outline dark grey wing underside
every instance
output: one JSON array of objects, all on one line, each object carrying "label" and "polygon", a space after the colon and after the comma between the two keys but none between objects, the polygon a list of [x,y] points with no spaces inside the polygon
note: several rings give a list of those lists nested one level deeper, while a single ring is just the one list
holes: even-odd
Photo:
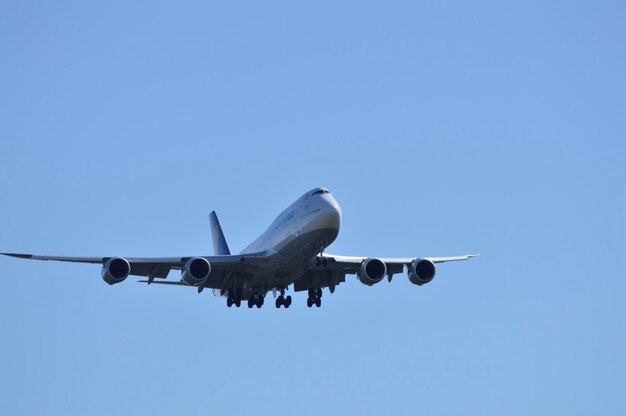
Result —
[{"label": "dark grey wing underside", "polygon": [[[221,271],[213,271],[210,275],[208,279],[202,284],[202,288],[219,289],[223,289],[223,286],[229,287],[228,282],[233,272],[228,272],[223,270]],[[172,280],[168,281],[164,280],[157,280],[153,281],[147,280],[139,280],[140,283],[144,283],[162,285],[169,285],[178,286],[193,287],[197,288],[197,286],[190,286],[181,280]]]},{"label": "dark grey wing underside", "polygon": [[320,270],[310,270],[301,275],[294,283],[294,291],[299,292],[314,288],[329,288],[333,292],[336,286],[344,282],[346,273],[340,269],[328,270],[318,269]]}]

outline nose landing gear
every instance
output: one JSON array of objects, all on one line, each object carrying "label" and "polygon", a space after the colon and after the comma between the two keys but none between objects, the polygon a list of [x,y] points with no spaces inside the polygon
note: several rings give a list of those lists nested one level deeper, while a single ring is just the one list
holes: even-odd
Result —
[{"label": "nose landing gear", "polygon": [[328,245],[328,241],[326,240],[321,240],[317,242],[317,247],[319,251],[319,255],[315,258],[315,262],[317,267],[324,266],[322,267],[327,267],[328,265],[328,259],[322,254],[324,254],[324,250]]},{"label": "nose landing gear", "polygon": [[317,256],[315,262],[317,267],[327,267],[328,265],[328,260],[327,258],[322,256]]}]

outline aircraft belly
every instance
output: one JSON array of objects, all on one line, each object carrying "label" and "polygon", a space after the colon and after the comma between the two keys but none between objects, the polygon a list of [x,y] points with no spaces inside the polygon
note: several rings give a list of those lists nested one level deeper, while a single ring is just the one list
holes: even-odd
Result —
[{"label": "aircraft belly", "polygon": [[320,249],[319,247],[320,241],[326,241],[328,246],[338,235],[338,230],[330,228],[326,229],[319,229],[300,234],[293,233],[280,240],[280,242],[271,248],[276,251],[276,261],[269,264],[265,270],[261,273],[251,276],[246,279],[246,286],[254,286],[270,288],[281,286],[288,286],[294,282],[302,273],[307,261],[319,253]]},{"label": "aircraft belly", "polygon": [[301,262],[320,253],[320,241],[326,241],[326,245],[330,244],[337,236],[339,230],[327,228],[329,229],[320,229],[300,234],[292,234],[272,248],[279,253],[284,263]]}]

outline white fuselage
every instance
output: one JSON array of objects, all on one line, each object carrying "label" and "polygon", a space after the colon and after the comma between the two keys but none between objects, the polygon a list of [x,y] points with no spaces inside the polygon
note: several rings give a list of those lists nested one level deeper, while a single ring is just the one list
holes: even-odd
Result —
[{"label": "white fuselage", "polygon": [[[245,254],[263,252],[273,257],[274,269],[288,270],[300,268],[302,264],[309,261],[332,243],[338,235],[341,222],[341,208],[330,192],[323,188],[317,188],[306,193],[292,204],[277,217],[265,232],[240,253]],[[267,279],[267,275],[262,277]]]}]

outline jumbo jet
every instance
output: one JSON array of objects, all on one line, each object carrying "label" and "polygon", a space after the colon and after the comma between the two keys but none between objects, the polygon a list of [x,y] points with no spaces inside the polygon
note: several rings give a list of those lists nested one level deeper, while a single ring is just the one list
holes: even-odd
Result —
[{"label": "jumbo jet", "polygon": [[[315,188],[300,197],[276,218],[265,232],[238,254],[231,253],[215,211],[210,213],[214,256],[137,258],[129,257],[74,257],[8,253],[0,253],[12,257],[37,260],[102,264],[102,279],[110,285],[121,283],[130,275],[146,277],[142,283],[194,287],[199,294],[206,288],[212,289],[216,295],[225,297],[227,306],[241,307],[241,301],[246,301],[249,308],[263,306],[266,293],[273,292],[276,308],[289,308],[292,302],[292,296],[285,296],[285,291],[292,285],[295,292],[308,291],[307,307],[320,307],[324,287],[334,294],[336,286],[344,282],[346,274],[355,275],[360,282],[369,286],[377,284],[386,277],[390,282],[394,274],[401,273],[406,269],[410,283],[421,286],[432,281],[435,275],[437,263],[467,260],[477,255],[445,257],[385,258],[342,256],[328,254],[324,251],[338,236],[342,218],[341,208],[331,193],[325,188]],[[181,270],[180,280],[165,280],[172,269]]]}]

